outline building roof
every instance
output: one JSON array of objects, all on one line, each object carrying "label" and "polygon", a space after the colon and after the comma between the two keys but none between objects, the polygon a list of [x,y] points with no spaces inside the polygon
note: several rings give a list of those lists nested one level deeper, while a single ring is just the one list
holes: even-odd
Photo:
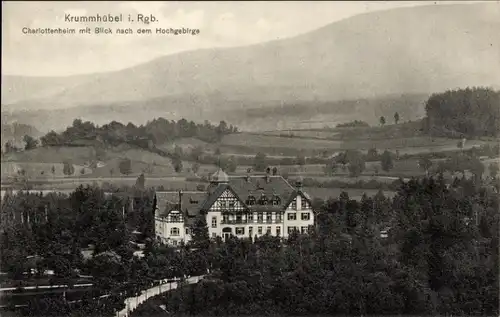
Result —
[{"label": "building roof", "polygon": [[[207,196],[207,192],[181,191],[174,192],[156,192],[157,210],[157,217],[166,217],[170,212],[175,210],[180,211],[186,216],[194,216],[198,215],[202,203],[206,200]],[[179,196],[181,192],[181,203],[179,207]],[[178,210],[181,208],[183,210]]]},{"label": "building roof", "polygon": [[[171,211],[175,210],[179,211],[179,207],[181,207],[183,214],[186,218],[188,224],[194,222],[201,211],[208,211],[225,190],[231,190],[234,194],[247,208],[256,212],[265,212],[281,210],[290,204],[293,199],[299,194],[311,202],[310,196],[301,190],[301,186],[294,187],[281,176],[277,175],[241,176],[236,176],[230,177],[220,169],[214,175],[215,180],[208,187],[206,192],[175,191],[165,192],[156,192],[157,208],[156,215],[159,217],[166,217]],[[265,198],[269,201],[275,200],[275,204],[259,204],[259,200]],[[256,203],[253,205],[248,204],[249,198],[255,198]],[[181,206],[179,204],[179,195],[181,192]]]}]

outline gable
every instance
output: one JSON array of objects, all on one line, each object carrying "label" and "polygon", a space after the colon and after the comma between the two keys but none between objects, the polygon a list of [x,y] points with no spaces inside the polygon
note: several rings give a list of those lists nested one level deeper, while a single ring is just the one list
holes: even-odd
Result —
[{"label": "gable", "polygon": [[246,206],[239,198],[230,187],[227,186],[217,197],[214,197],[214,202],[209,208],[210,211],[244,211],[246,208]]},{"label": "gable", "polygon": [[300,190],[298,191],[293,191],[295,192],[291,195],[289,200],[285,206],[285,209],[291,208],[294,209],[297,203],[297,197],[300,196],[301,198],[301,209],[312,209],[312,202],[309,196],[305,193]]}]

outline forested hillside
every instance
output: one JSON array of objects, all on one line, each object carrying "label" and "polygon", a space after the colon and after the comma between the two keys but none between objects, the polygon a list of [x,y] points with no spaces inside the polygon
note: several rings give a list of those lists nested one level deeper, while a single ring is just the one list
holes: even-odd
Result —
[{"label": "forested hillside", "polygon": [[462,136],[471,138],[487,136],[500,136],[500,91],[479,87],[454,90],[449,90],[443,93],[433,94],[428,100],[426,104],[426,129],[429,133],[456,136]]},{"label": "forested hillside", "polygon": [[[266,237],[250,240],[233,239],[225,243],[219,242],[197,251],[199,257],[193,274],[200,273],[207,264],[215,273],[207,280],[151,301],[135,312],[132,316],[151,316],[158,305],[165,305],[168,311],[177,315],[222,316],[249,315],[258,316],[265,315],[294,316],[303,315],[469,315],[495,316],[499,314],[498,260],[498,195],[472,181],[457,179],[448,190],[442,179],[412,180],[401,185],[394,199],[388,199],[380,194],[372,198],[364,197],[361,202],[353,201],[345,194],[322,205],[317,202],[317,229],[311,236],[294,235],[283,246],[278,238]],[[164,261],[170,263],[163,252],[154,252],[145,259],[149,262]],[[387,238],[381,237],[380,231],[390,227]],[[202,232],[197,238],[203,240]]]},{"label": "forested hillside", "polygon": [[119,122],[113,121],[100,127],[89,121],[84,122],[80,119],[75,119],[72,125],[60,134],[52,131],[41,138],[42,146],[81,145],[83,141],[96,140],[108,145],[119,145],[123,143],[128,143],[148,147],[149,141],[153,144],[158,144],[184,137],[195,137],[207,142],[216,142],[225,134],[237,132],[237,128],[230,125],[223,121],[217,126],[212,125],[207,121],[203,124],[199,124],[183,119],[176,121],[170,121],[163,118],[158,118],[144,125],[137,126],[131,123],[125,125]]}]

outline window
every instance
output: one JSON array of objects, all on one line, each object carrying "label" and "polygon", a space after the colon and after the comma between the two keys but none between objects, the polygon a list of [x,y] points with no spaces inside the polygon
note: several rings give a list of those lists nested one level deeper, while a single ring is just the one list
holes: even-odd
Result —
[{"label": "window", "polygon": [[262,223],[263,221],[263,213],[259,213],[257,214],[258,222],[258,223]]},{"label": "window", "polygon": [[272,235],[271,234],[272,229],[271,226],[268,226],[266,229],[266,234]]},{"label": "window", "polygon": [[214,238],[214,240],[217,236],[218,235],[214,232],[213,234],[212,232],[212,238]]},{"label": "window", "polygon": [[295,227],[288,227],[288,234],[291,234],[295,231]]},{"label": "window", "polygon": [[291,207],[290,208],[294,210],[298,209],[297,208],[297,204],[296,199],[294,199],[291,204]]},{"label": "window", "polygon": [[274,204],[272,205],[280,205],[281,201],[281,199],[277,196],[276,195],[273,199],[272,203]]},{"label": "window", "polygon": [[248,214],[248,218],[247,216],[248,222],[253,222],[253,213]]},{"label": "window", "polygon": [[262,227],[259,226],[258,229],[258,234],[261,235],[262,235]]},{"label": "window", "polygon": [[217,217],[213,216],[215,217],[212,217],[211,224],[212,224],[212,228],[217,228]]},{"label": "window", "polygon": [[288,216],[288,220],[296,220],[296,214],[294,213],[289,213]]},{"label": "window", "polygon": [[228,223],[229,219],[229,216],[227,215],[223,215],[223,223]]},{"label": "window", "polygon": [[306,199],[302,198],[301,203],[301,209],[308,209],[309,207],[309,205]]},{"label": "window", "polygon": [[249,227],[249,236],[251,237],[253,234],[253,227]]},{"label": "window", "polygon": [[310,220],[310,214],[309,212],[305,212],[301,214],[301,220],[305,220],[304,221]]},{"label": "window", "polygon": [[242,223],[242,216],[241,215],[237,215],[236,218],[236,223]]},{"label": "window", "polygon": [[186,228],[185,231],[186,235],[190,234],[189,233],[189,228]]},{"label": "window", "polygon": [[179,233],[179,228],[175,227],[173,227],[172,229],[171,227],[170,234],[173,236],[179,236],[180,232]]},{"label": "window", "polygon": [[235,206],[235,202],[234,201],[230,201],[229,203],[229,207],[232,208],[236,207]]},{"label": "window", "polygon": [[267,205],[268,201],[268,198],[264,195],[262,195],[259,202],[261,205]]},{"label": "window", "polygon": [[175,215],[171,215],[170,218],[171,222],[180,222],[180,215],[176,214]]},{"label": "window", "polygon": [[302,234],[306,234],[307,232],[308,227],[307,226],[303,226],[302,228],[301,226],[301,232]]},{"label": "window", "polygon": [[173,246],[177,246],[177,241],[175,240],[172,241]]},{"label": "window", "polygon": [[254,196],[249,196],[247,200],[247,205],[255,205],[255,202],[256,200]]},{"label": "window", "polygon": [[279,236],[281,235],[281,227],[276,227],[276,235]]},{"label": "window", "polygon": [[266,219],[267,223],[272,223],[272,214],[271,212],[267,212],[266,215]]},{"label": "window", "polygon": [[244,235],[245,233],[245,228],[243,227],[236,227],[236,229],[235,230],[237,235]]},{"label": "window", "polygon": [[276,222],[281,222],[282,220],[282,214],[279,212],[277,212],[276,215]]}]

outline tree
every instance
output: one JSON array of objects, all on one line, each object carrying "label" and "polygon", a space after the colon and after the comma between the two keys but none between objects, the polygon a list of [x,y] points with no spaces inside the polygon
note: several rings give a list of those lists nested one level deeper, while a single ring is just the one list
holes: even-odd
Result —
[{"label": "tree", "polygon": [[14,153],[19,151],[19,149],[14,145],[12,141],[7,141],[5,144],[5,154]]},{"label": "tree", "polygon": [[376,148],[370,148],[367,153],[366,158],[367,161],[375,161],[379,160],[379,156]]},{"label": "tree", "polygon": [[488,167],[489,171],[491,177],[496,178],[498,174],[499,170],[499,164],[495,162],[491,162]]},{"label": "tree", "polygon": [[384,116],[381,116],[379,120],[381,126],[384,126],[386,122],[386,120]]},{"label": "tree", "polygon": [[265,171],[268,165],[267,162],[267,157],[265,153],[260,152],[255,155],[253,166],[256,171],[261,172]]},{"label": "tree", "polygon": [[428,173],[433,164],[433,163],[430,159],[426,157],[421,157],[423,158],[420,158],[418,163],[419,167],[423,169],[425,172],[427,176],[428,174]]},{"label": "tree", "polygon": [[233,173],[236,171],[237,167],[237,160],[235,156],[231,156],[226,162],[225,168],[228,172]]},{"label": "tree", "polygon": [[191,166],[191,170],[192,170],[194,174],[197,174],[199,170],[200,166],[200,164],[196,162],[197,163],[195,163]]},{"label": "tree", "polygon": [[130,159],[127,158],[120,161],[119,165],[119,169],[120,173],[124,175],[128,175],[132,173],[132,164]]},{"label": "tree", "polygon": [[395,124],[399,124],[398,123],[400,119],[399,113],[397,112],[395,112],[394,116],[394,120]]},{"label": "tree", "polygon": [[363,156],[361,152],[354,150],[349,150],[344,153],[344,158],[340,160],[348,163],[348,165],[349,175],[352,177],[356,177],[360,175],[364,171],[365,167],[365,161]]},{"label": "tree", "polygon": [[135,188],[139,190],[144,190],[145,188],[145,178],[144,174],[140,174],[140,175],[137,179],[135,184]]},{"label": "tree", "polygon": [[24,135],[23,140],[25,143],[25,150],[30,150],[36,148],[38,144],[38,140],[28,135]]},{"label": "tree", "polygon": [[381,157],[381,166],[383,170],[387,172],[391,170],[394,166],[392,158],[392,155],[388,150],[384,151]]},{"label": "tree", "polygon": [[63,174],[66,175],[73,175],[75,171],[72,163],[68,161],[64,161],[66,162],[63,162]]},{"label": "tree", "polygon": [[183,164],[181,158],[177,156],[175,156],[171,159],[171,163],[176,173],[181,173],[183,169]]}]

